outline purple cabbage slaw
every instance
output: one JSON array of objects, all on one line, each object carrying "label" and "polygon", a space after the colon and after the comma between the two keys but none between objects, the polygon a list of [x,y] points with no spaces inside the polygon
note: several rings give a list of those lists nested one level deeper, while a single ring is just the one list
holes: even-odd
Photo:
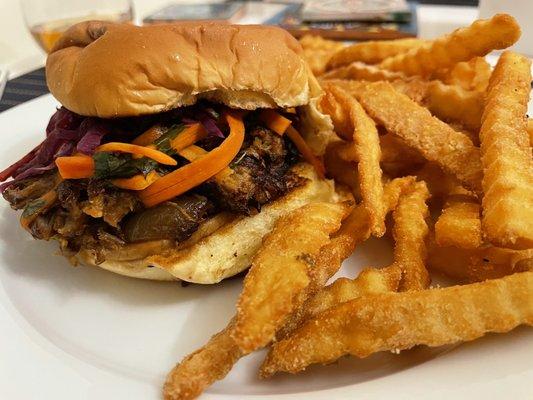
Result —
[{"label": "purple cabbage slaw", "polygon": [[52,116],[46,129],[46,137],[44,141],[24,157],[0,173],[0,182],[12,177],[13,179],[0,185],[0,193],[10,186],[24,179],[42,174],[55,168],[55,158],[71,155],[76,150],[87,155],[92,155],[104,136],[110,131],[103,122],[93,118],[85,118],[62,107]]},{"label": "purple cabbage slaw", "polygon": [[215,118],[216,112],[212,109],[209,108],[205,110],[198,110],[193,114],[193,118],[183,118],[182,121],[187,124],[192,124],[200,122],[210,136],[216,136],[221,138],[225,137],[223,133],[218,126]]},{"label": "purple cabbage slaw", "polygon": [[[110,124],[100,119],[89,117],[84,117],[72,112],[62,106],[52,115],[46,129],[46,137],[44,141],[21,159],[0,173],[0,183],[11,177],[13,179],[0,185],[0,193],[10,186],[24,179],[40,175],[55,168],[55,159],[64,156],[68,156],[76,152],[91,156],[102,141],[104,137],[110,133]],[[200,109],[195,107],[188,110],[193,118],[181,118],[182,122],[189,124],[196,123],[201,123],[210,136],[225,137],[223,133],[217,124],[218,114],[213,108]]]}]

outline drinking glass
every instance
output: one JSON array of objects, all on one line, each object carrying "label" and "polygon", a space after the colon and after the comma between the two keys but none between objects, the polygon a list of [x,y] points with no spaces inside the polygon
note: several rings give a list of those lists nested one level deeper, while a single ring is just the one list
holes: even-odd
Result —
[{"label": "drinking glass", "polygon": [[76,23],[87,20],[101,20],[119,22],[131,22],[133,19],[133,5],[131,0],[21,0],[21,4],[24,17],[26,24],[35,40],[42,47],[45,52],[50,52],[56,42],[59,38],[68,28]]}]

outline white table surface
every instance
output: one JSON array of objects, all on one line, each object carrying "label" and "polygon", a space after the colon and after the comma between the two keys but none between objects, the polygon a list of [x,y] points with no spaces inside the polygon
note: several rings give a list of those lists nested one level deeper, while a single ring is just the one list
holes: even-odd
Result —
[{"label": "white table surface", "polygon": [[[45,56],[41,49],[34,41],[25,25],[20,7],[19,0],[0,0],[0,62],[9,72],[9,77],[13,78],[37,68],[43,65]],[[420,37],[433,38],[461,26],[467,25],[477,18],[478,12],[476,7],[432,6],[422,5],[418,7],[419,31]],[[180,2],[175,0],[133,0],[137,17],[141,19],[155,10],[171,2]],[[250,23],[259,23],[268,18],[266,7],[261,9],[261,4],[256,3],[249,7],[243,18],[243,22]],[[200,0],[197,2],[206,2],[206,0]],[[181,2],[195,2],[190,0],[185,1]]]}]

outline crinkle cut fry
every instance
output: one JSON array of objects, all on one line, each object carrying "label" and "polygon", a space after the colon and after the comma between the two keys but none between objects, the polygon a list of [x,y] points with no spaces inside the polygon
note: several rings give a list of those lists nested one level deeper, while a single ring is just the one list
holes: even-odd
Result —
[{"label": "crinkle cut fry", "polygon": [[261,376],[266,378],[279,371],[294,373],[304,370],[309,365],[318,363],[325,364],[330,363],[347,354],[366,357],[376,352],[408,349],[418,345],[439,346],[476,339],[490,332],[507,332],[522,324],[533,325],[533,272],[522,272],[498,279],[463,286],[397,293],[383,293],[364,296],[330,309],[309,320],[289,337],[274,344],[261,369]]},{"label": "crinkle cut fry", "polygon": [[[371,226],[366,208],[358,204],[343,221],[340,228],[336,233],[332,235],[330,242],[322,248],[316,262],[317,267],[313,270],[312,277],[311,293],[315,292],[324,286],[329,279],[338,271],[343,260],[350,256],[353,252],[358,244],[368,239],[371,233]],[[407,176],[408,177],[397,178],[384,185],[384,196],[387,209],[387,213],[396,208],[399,198],[404,191],[408,190],[415,181],[415,177]]]},{"label": "crinkle cut fry", "polygon": [[[226,375],[237,361],[247,353],[242,351],[233,337],[233,331],[238,317],[234,317],[227,327],[212,337],[205,346],[185,358],[181,363],[177,364],[169,374],[165,383],[164,394],[165,400],[178,400],[195,398],[206,388]],[[265,239],[265,244],[254,260],[264,251],[269,252],[271,246],[278,244],[275,235],[278,239],[284,237],[288,240],[293,240],[300,246],[300,240],[308,240],[309,234],[308,229],[316,231],[310,234],[322,241],[328,238],[328,233],[337,229],[342,217],[346,211],[346,206],[339,204],[315,203],[301,208],[280,219],[269,236],[273,239]],[[299,222],[305,229],[299,231],[296,229],[288,235],[285,230],[296,226]],[[277,256],[294,258],[294,253],[282,253]],[[309,278],[298,275],[303,278],[295,283],[308,282]],[[286,266],[282,261],[279,265]],[[305,249],[305,245],[300,247]],[[279,261],[279,257],[275,259]]]},{"label": "crinkle cut fry", "polygon": [[427,265],[430,270],[439,272],[457,281],[469,283],[504,277],[513,273],[523,271],[522,265],[526,260],[533,259],[533,249],[523,250],[518,250],[499,248],[488,245],[484,245],[474,249],[468,249],[451,246],[439,246],[434,242],[434,238],[430,237],[428,251]]},{"label": "crinkle cut fry", "polygon": [[[417,77],[412,77],[407,79],[391,79],[389,82],[397,91],[404,94],[417,103],[423,104],[428,94],[428,89],[431,82]],[[332,79],[324,77],[320,80],[321,86],[326,86],[330,84],[336,85],[341,87],[352,95],[357,97],[358,92],[368,87],[372,82],[371,80],[359,79],[355,80],[351,79],[331,78]]]},{"label": "crinkle cut fry", "polygon": [[528,117],[527,124],[527,130],[529,138],[530,143],[530,147],[532,147],[533,149],[533,119],[529,118]]},{"label": "crinkle cut fry", "polygon": [[426,241],[429,231],[426,221],[429,214],[426,202],[430,195],[425,182],[415,182],[413,189],[400,196],[397,206],[393,213],[394,224],[393,231],[393,236],[395,241],[394,256],[394,261],[401,269],[403,274],[400,286],[400,290],[404,291],[411,290],[420,290],[428,287],[430,282],[430,278],[425,266],[427,254]]},{"label": "crinkle cut fry", "polygon": [[[203,347],[190,355],[174,368],[168,376],[165,388],[165,400],[191,399],[197,396],[206,388],[227,374],[238,359],[245,355],[232,338],[232,330],[235,322],[233,320],[226,328],[217,334]],[[316,260],[316,267],[312,272],[309,293],[314,293],[324,286],[328,279],[335,274],[344,259],[350,255],[357,244],[367,239],[370,235],[370,226],[365,216],[367,214],[365,207],[357,206],[343,222],[340,229],[333,236],[330,242],[320,249],[320,253]],[[414,181],[414,177],[396,178],[385,185],[385,197],[389,210],[394,208],[402,191],[411,186]]]},{"label": "crinkle cut fry", "polygon": [[[322,289],[330,278],[338,271],[343,261],[351,255],[358,244],[368,239],[371,233],[371,225],[369,216],[365,207],[359,205],[353,209],[349,215],[342,223],[340,228],[331,238],[330,242],[321,248],[311,275],[311,283],[307,289],[307,299],[299,309],[295,309],[290,317],[286,321],[281,330],[276,333],[276,338],[282,338],[287,336],[299,325],[306,314],[306,310],[314,295]],[[402,193],[409,189],[415,181],[415,177],[403,177],[394,179],[385,185],[385,202],[387,206],[387,213],[395,208]],[[385,277],[391,286],[392,280],[395,273],[392,271]]]},{"label": "crinkle cut fry", "polygon": [[480,154],[479,148],[475,147],[470,139],[465,135],[454,130],[448,125],[431,115],[429,111],[394,89],[388,82],[375,82],[363,88],[355,95],[370,116],[378,123],[382,125],[390,132],[402,138],[405,144],[416,149],[429,161],[435,162],[445,171],[449,172],[469,188],[477,193],[481,192],[481,182],[482,174]]},{"label": "crinkle cut fry", "polygon": [[481,124],[481,116],[483,112],[485,93],[480,91],[470,91],[454,85],[446,85],[439,81],[432,81],[428,86],[428,90],[425,104],[433,114],[444,121],[460,123],[467,129],[477,132],[480,128]]},{"label": "crinkle cut fry", "polygon": [[[404,94],[417,103],[428,108],[433,115],[442,120],[448,122],[457,123],[467,129],[475,132],[476,136],[481,124],[481,116],[483,111],[485,94],[481,91],[473,90],[467,90],[455,85],[451,85],[438,81],[427,81],[414,77],[407,80],[397,79],[391,79],[390,83],[396,91]],[[370,80],[353,80],[342,78],[327,78],[325,75],[321,81],[323,86],[333,84],[341,87],[353,95],[366,88],[371,84]]]},{"label": "crinkle cut fry", "polygon": [[[388,212],[394,210],[395,223],[400,224],[393,232],[401,242],[396,246],[393,264],[382,269],[368,268],[362,271],[356,279],[341,278],[320,290],[304,304],[302,321],[330,307],[368,293],[395,291],[399,289],[402,276],[402,270],[406,268],[408,277],[408,287],[413,289],[426,287],[429,282],[428,276],[423,265],[425,260],[425,240],[428,230],[425,220],[428,213],[425,201],[430,196],[424,182],[415,182],[413,176],[394,179],[385,186],[385,198]],[[350,224],[347,218],[337,234],[342,237]],[[407,246],[413,248],[418,245],[414,253],[407,250]],[[354,216],[360,221],[363,216]],[[333,276],[334,271],[330,271],[329,277]],[[357,210],[352,211],[352,218]],[[413,269],[409,263],[415,264]],[[415,267],[422,270],[416,272]]]},{"label": "crinkle cut fry", "polygon": [[476,196],[461,187],[456,187],[453,192],[448,195],[442,212],[435,224],[435,240],[439,246],[453,246],[461,248],[472,249],[478,248],[482,245],[482,241],[480,211],[480,205]]},{"label": "crinkle cut fry", "polygon": [[396,291],[400,288],[403,274],[408,276],[403,278],[404,291],[406,288],[415,290],[426,287],[429,283],[429,277],[424,266],[426,249],[425,248],[425,239],[428,233],[428,229],[425,222],[428,212],[425,202],[429,194],[424,182],[416,182],[400,178],[393,181],[386,189],[388,210],[394,210],[394,216],[396,225],[393,234],[399,241],[395,248],[394,261],[392,265],[381,269],[373,268],[366,268],[355,279],[341,278],[320,290],[305,303],[301,320],[305,320],[329,308],[365,294]]},{"label": "crinkle cut fry", "polygon": [[424,40],[416,38],[408,38],[406,39],[401,39],[381,41],[366,41],[353,44],[342,49],[336,52],[329,61],[327,65],[327,70],[329,70],[350,64],[357,61],[367,64],[377,64],[385,59],[421,46],[428,42]]},{"label": "crinkle cut fry", "polygon": [[307,301],[303,311],[301,321],[304,321],[330,308],[339,304],[367,294],[390,292],[394,292],[398,289],[402,273],[400,268],[395,264],[381,269],[375,268],[366,268],[354,279],[344,278],[340,278],[336,280],[331,284],[323,288]]},{"label": "crinkle cut fry", "polygon": [[[420,155],[418,151],[405,145],[400,138],[392,134],[387,133],[379,136],[379,139],[381,151],[381,164],[397,163],[407,166],[413,166],[425,164],[426,160]],[[344,162],[358,162],[358,155],[350,142],[340,141],[331,144],[338,157]]]},{"label": "crinkle cut fry", "polygon": [[321,248],[329,242],[331,234],[339,229],[342,220],[348,210],[345,204],[315,203],[303,207],[281,218],[276,224],[271,234],[266,237],[261,248],[254,258],[250,269],[245,278],[243,288],[237,304],[237,313],[232,337],[244,353],[248,353],[265,346],[273,339],[276,332],[292,312],[300,307],[306,298],[306,289],[311,283],[311,275]]},{"label": "crinkle cut fry", "polygon": [[[235,322],[233,320],[226,328],[217,334],[203,347],[190,355],[174,368],[168,376],[164,394],[166,400],[190,399],[196,397],[206,388],[216,381],[223,378],[229,371],[237,360],[245,355],[232,338],[232,330]],[[367,213],[364,207],[359,206],[354,209],[349,217],[345,219],[339,231],[335,233],[330,242],[321,249],[316,261],[316,267],[313,271],[311,279],[312,284],[309,288],[309,293],[313,293],[320,289],[339,268],[343,260],[351,254],[357,244],[367,239],[370,235],[370,226],[365,216]],[[411,186],[414,181],[413,177],[397,178],[385,185],[385,199],[390,210],[394,208],[402,191]],[[295,317],[292,326],[297,322]]]},{"label": "crinkle cut fry", "polygon": [[351,142],[358,161],[357,165],[360,189],[363,204],[367,209],[372,220],[372,228],[373,234],[379,237],[383,235],[385,231],[385,220],[386,206],[384,202],[384,191],[382,181],[382,173],[380,165],[381,153],[379,135],[375,123],[366,113],[359,103],[348,93],[341,88],[335,85],[327,85],[326,90],[334,96],[340,104],[348,108],[348,113],[352,128],[352,138]]},{"label": "crinkle cut fry", "polygon": [[526,57],[507,51],[502,54],[490,79],[480,133],[483,170],[482,227],[486,239],[495,246],[522,249],[533,247],[533,167],[526,120],[527,104],[529,100],[531,76],[531,62]]},{"label": "crinkle cut fry", "polygon": [[404,79],[407,77],[403,73],[387,70],[374,65],[369,65],[359,62],[353,62],[351,64],[333,69],[320,76],[324,79],[347,79],[354,80],[375,81],[379,81],[383,80],[387,81],[391,81],[399,79]]},{"label": "crinkle cut fry", "polygon": [[420,47],[384,60],[378,66],[393,71],[398,71],[408,75],[418,75],[428,77],[433,73],[442,69],[447,69],[462,61],[467,61],[477,56],[484,56],[494,50],[507,48],[518,40],[520,36],[520,28],[515,19],[508,14],[498,14],[487,20],[478,20],[468,27],[458,29],[451,33]]},{"label": "crinkle cut fry", "polygon": [[486,61],[484,57],[475,57],[468,61],[460,62],[456,64],[450,69],[442,71],[437,71],[431,76],[435,79],[437,79],[448,85],[458,86],[466,90],[480,91],[484,92],[487,88],[492,71],[490,64]]},{"label": "crinkle cut fry", "polygon": [[167,377],[164,387],[164,400],[186,400],[198,397],[203,391],[206,388],[216,381],[225,377],[237,360],[244,355],[231,337],[231,331],[234,321],[232,320],[228,326],[212,337],[206,345],[189,355],[173,368]]},{"label": "crinkle cut fry", "polygon": [[327,40],[319,36],[311,35],[304,35],[299,41],[303,49],[303,55],[308,64],[315,75],[319,75],[323,73],[326,67],[326,65],[330,57],[345,46],[342,42]]}]

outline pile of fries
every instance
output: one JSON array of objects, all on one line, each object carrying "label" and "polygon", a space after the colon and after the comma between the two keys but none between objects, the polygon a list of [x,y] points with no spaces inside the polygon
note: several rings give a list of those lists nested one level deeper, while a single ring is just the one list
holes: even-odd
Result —
[{"label": "pile of fries", "polygon": [[[185,358],[169,375],[164,390],[165,399],[193,399],[215,381],[224,377],[239,358],[269,345],[269,352],[259,372],[263,379],[281,371],[296,373],[315,363],[329,364],[345,354],[363,358],[380,351],[400,352],[418,345],[438,346],[472,340],[491,332],[506,332],[522,324],[533,325],[533,167],[530,141],[533,128],[526,115],[531,81],[530,61],[521,55],[505,50],[493,71],[483,57],[491,51],[510,47],[520,37],[520,29],[513,17],[500,14],[430,42],[416,39],[360,43],[343,47],[320,38],[306,37],[301,41],[323,87],[322,111],[332,116],[336,137],[328,147],[324,159],[329,176],[352,190],[358,204],[310,204],[280,219],[256,256],[245,279],[234,318],[202,348]],[[330,280],[357,245],[371,237],[393,237],[394,263],[384,268],[367,267],[356,277]],[[446,274],[454,286],[430,287],[434,273]]]}]

